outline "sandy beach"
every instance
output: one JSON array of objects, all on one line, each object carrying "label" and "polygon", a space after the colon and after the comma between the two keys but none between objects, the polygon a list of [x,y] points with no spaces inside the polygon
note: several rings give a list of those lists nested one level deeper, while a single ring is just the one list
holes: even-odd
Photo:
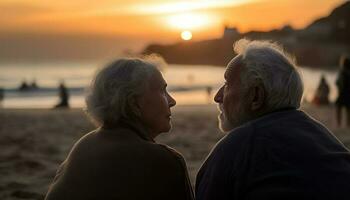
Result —
[{"label": "sandy beach", "polygon": [[[85,115],[81,109],[60,110],[38,109],[0,109],[0,199],[43,199],[45,194],[58,166],[63,160],[76,140],[85,134],[94,129],[93,125]],[[217,127],[217,111],[216,107],[213,103],[212,105],[190,106],[176,106],[173,110],[173,128],[170,133],[163,134],[157,138],[157,142],[166,144],[176,149],[183,154],[187,162],[189,172],[193,184],[195,180],[195,176],[200,166],[216,142],[224,136]],[[302,109],[324,124],[350,149],[350,129],[344,128],[337,128],[334,115],[334,107],[330,106],[324,107],[316,107],[309,105],[304,105]]]}]

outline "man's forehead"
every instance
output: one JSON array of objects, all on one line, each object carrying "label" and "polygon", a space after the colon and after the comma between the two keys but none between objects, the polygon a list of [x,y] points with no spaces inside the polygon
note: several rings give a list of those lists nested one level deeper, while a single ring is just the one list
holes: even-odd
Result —
[{"label": "man's forehead", "polygon": [[224,75],[225,79],[228,79],[235,74],[238,74],[240,70],[241,66],[240,56],[237,56],[231,60],[228,64],[226,68],[225,74]]}]

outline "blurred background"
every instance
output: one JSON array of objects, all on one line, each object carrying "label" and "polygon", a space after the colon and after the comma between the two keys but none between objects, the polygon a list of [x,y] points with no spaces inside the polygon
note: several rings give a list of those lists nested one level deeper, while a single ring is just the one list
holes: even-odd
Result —
[{"label": "blurred background", "polygon": [[330,98],[333,102],[336,97],[335,80],[340,56],[349,53],[350,39],[350,6],[348,1],[340,0],[190,0],[183,1],[167,0],[132,0],[127,2],[115,0],[89,1],[76,1],[0,0],[0,86],[4,91],[2,106],[6,108],[50,108],[58,101],[57,91],[59,83],[63,82],[70,93],[70,106],[75,107],[83,107],[84,88],[88,85],[95,70],[112,60],[124,56],[135,56],[154,53],[161,55],[170,65],[163,72],[170,86],[170,90],[178,100],[178,104],[208,104],[208,93],[214,93],[223,80],[224,67],[234,55],[232,48],[233,43],[240,38],[273,40],[283,44],[290,53],[296,56],[306,83],[305,101],[311,101],[322,73],[330,87]]},{"label": "blurred background", "polygon": [[[272,40],[281,44],[296,58],[305,83],[305,90],[302,109],[331,129],[346,146],[350,146],[350,132],[344,123],[338,127],[335,120],[335,110],[333,103],[337,97],[336,81],[339,68],[339,57],[350,54],[350,2],[343,0],[130,0],[71,0],[0,0],[0,199],[43,199],[58,166],[63,160],[76,140],[95,128],[84,115],[84,92],[96,70],[115,59],[126,56],[138,56],[155,53],[163,57],[169,65],[162,70],[168,85],[168,89],[177,101],[177,105],[173,110],[173,128],[170,134],[164,134],[158,137],[157,141],[171,146],[180,151],[186,159],[192,183],[199,167],[213,146],[224,135],[217,129],[217,112],[213,97],[222,83],[226,64],[234,57],[232,44],[240,38]],[[319,101],[318,93],[326,94],[328,101]],[[73,109],[50,109],[54,107],[71,108]]]}]

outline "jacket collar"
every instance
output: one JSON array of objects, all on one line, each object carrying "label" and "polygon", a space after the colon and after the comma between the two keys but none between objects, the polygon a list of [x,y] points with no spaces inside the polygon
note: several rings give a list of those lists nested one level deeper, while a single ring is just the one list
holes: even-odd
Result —
[{"label": "jacket collar", "polygon": [[139,137],[143,139],[151,142],[155,142],[153,138],[149,136],[151,135],[150,134],[148,130],[141,122],[137,121],[132,121],[124,119],[120,119],[118,123],[112,125],[108,124],[108,125],[106,124],[102,125],[101,129],[108,130],[116,130],[122,128],[128,129],[131,130],[136,133]]}]

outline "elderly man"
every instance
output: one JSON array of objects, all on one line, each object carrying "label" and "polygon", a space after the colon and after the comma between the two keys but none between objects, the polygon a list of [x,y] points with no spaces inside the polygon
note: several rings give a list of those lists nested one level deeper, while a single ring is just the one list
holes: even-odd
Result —
[{"label": "elderly man", "polygon": [[328,129],[299,109],[303,91],[303,84],[295,63],[278,45],[265,41],[249,41],[244,39],[237,42],[234,47],[235,51],[238,55],[228,64],[225,74],[226,82],[219,90],[215,97],[215,101],[219,104],[220,113],[219,117],[220,127],[223,131],[228,133],[216,146],[208,157],[197,175],[196,190],[196,200],[255,199],[276,199],[280,200],[293,199],[350,199],[350,153],[333,135]]}]

